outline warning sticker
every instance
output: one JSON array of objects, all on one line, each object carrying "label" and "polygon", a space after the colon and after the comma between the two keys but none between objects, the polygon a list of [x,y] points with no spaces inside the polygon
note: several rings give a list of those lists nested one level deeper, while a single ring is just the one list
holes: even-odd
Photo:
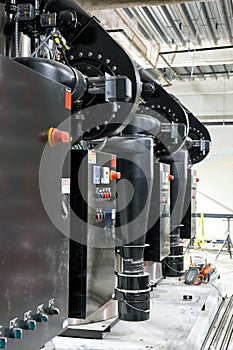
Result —
[{"label": "warning sticker", "polygon": [[67,90],[65,92],[65,108],[71,110],[72,106],[72,96],[71,91]]},{"label": "warning sticker", "polygon": [[62,194],[70,194],[70,178],[62,178]]},{"label": "warning sticker", "polygon": [[96,152],[94,151],[88,151],[88,163],[91,164],[96,164]]}]

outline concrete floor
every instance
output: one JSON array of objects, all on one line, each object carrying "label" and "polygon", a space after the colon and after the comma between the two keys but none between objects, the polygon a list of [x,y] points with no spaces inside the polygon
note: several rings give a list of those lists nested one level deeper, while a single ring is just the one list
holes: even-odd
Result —
[{"label": "concrete floor", "polygon": [[[185,261],[188,265],[190,256],[199,256],[203,255],[208,261],[216,266],[221,278],[215,281],[215,288],[211,284],[196,286],[189,286],[180,281],[175,278],[168,278],[162,281],[154,290],[151,294],[151,312],[150,319],[147,321],[132,323],[134,322],[119,321],[112,327],[111,331],[103,340],[57,337],[53,339],[56,350],[72,350],[76,349],[83,350],[144,350],[148,349],[165,350],[176,350],[180,349],[199,350],[205,332],[208,328],[221,300],[221,295],[231,295],[233,292],[233,262],[228,253],[222,252],[216,261],[215,259],[217,251],[209,250],[205,252],[195,251],[185,255]],[[192,301],[183,301],[184,294],[192,295]],[[206,305],[205,311],[201,311],[204,304]]]}]

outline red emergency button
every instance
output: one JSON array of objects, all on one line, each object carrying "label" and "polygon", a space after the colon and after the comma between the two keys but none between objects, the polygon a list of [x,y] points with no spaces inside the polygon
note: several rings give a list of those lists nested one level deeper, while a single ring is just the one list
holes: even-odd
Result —
[{"label": "red emergency button", "polygon": [[121,174],[122,173],[118,172],[111,170],[110,173],[110,181],[112,181],[117,180],[121,178]]},{"label": "red emergency button", "polygon": [[100,213],[96,213],[95,216],[95,218],[98,222],[101,218]]},{"label": "red emergency button", "polygon": [[174,176],[170,174],[168,176],[168,180],[171,181],[175,180],[174,179]]},{"label": "red emergency button", "polygon": [[70,136],[68,132],[59,130],[59,129],[54,128],[50,128],[48,132],[48,141],[50,146],[53,147],[60,143],[69,143],[70,141]]}]

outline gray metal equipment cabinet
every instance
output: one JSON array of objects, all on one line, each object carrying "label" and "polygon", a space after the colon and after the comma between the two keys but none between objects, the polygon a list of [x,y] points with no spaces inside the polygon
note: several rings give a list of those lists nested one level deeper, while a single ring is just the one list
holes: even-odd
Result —
[{"label": "gray metal equipment cabinet", "polygon": [[[51,170],[51,163],[44,167],[44,174],[39,173],[42,155],[45,150],[47,159],[59,159],[59,155],[64,153],[64,146],[68,152],[69,144],[60,144],[55,147],[49,147],[45,135],[52,126],[56,128],[71,114],[66,104],[67,91],[65,87],[5,57],[0,56],[0,157],[1,161],[0,174],[0,255],[0,348],[6,348],[10,350],[26,350],[38,349],[55,336],[60,333],[67,324],[68,310],[68,279],[69,239],[66,234],[69,230],[69,213],[64,214],[61,209],[64,204],[64,196],[61,192],[61,179],[58,175],[57,169]],[[42,175],[44,179],[44,197],[54,204],[54,215],[59,214],[54,225],[52,217],[49,217],[42,202],[39,183]],[[64,176],[69,179],[69,162],[65,162],[63,169]]]}]

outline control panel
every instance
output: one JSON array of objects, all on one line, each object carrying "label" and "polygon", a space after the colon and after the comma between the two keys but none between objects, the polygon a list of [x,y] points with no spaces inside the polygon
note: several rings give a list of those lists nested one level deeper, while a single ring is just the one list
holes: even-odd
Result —
[{"label": "control panel", "polygon": [[[120,179],[121,175],[116,168],[116,156],[108,153],[91,150],[75,150],[71,151],[71,191],[70,195],[72,212],[71,217],[70,267],[69,318],[86,318],[111,299],[114,288],[115,238],[116,200],[116,180]],[[99,296],[98,301],[94,298],[95,294]],[[104,281],[104,289],[103,286],[103,280],[104,276],[108,276]]]},{"label": "control panel", "polygon": [[88,193],[89,191],[88,200],[88,223],[95,226],[104,227],[102,228],[111,227],[114,229],[115,217],[115,204],[116,180],[121,178],[121,173],[116,171],[116,156],[101,152],[89,151],[88,158]]}]

